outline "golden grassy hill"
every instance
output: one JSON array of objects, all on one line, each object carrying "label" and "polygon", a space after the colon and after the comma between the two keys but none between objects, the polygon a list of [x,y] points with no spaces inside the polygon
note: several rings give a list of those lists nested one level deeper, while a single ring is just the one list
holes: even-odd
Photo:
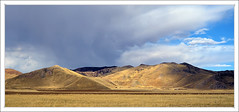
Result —
[{"label": "golden grassy hill", "polygon": [[10,79],[22,74],[22,73],[16,70],[8,68],[6,68],[5,71],[5,80]]},{"label": "golden grassy hill", "polygon": [[100,79],[89,78],[68,69],[56,65],[48,68],[46,68],[40,69],[29,73],[23,74],[14,78],[6,80],[6,89],[48,89],[55,90],[59,89],[64,90],[106,90],[110,89],[111,85],[106,82],[100,81]]},{"label": "golden grassy hill", "polygon": [[[129,88],[158,88],[162,89],[175,88],[184,88],[205,89],[221,89],[234,88],[230,85],[228,85],[221,81],[221,82],[215,79],[217,72],[210,71],[198,68],[186,63],[179,64],[175,63],[161,63],[163,64],[153,65],[143,65],[143,64],[137,67],[128,69],[103,77],[106,81],[111,82],[113,83],[119,87],[124,88],[124,87]],[[230,78],[227,80],[231,80],[234,78]]]}]

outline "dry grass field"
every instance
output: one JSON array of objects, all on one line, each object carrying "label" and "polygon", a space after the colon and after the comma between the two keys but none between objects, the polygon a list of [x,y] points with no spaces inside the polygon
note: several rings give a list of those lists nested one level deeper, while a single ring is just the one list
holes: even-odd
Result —
[{"label": "dry grass field", "polygon": [[[87,94],[6,94],[5,99],[5,106],[8,107],[234,107],[234,94],[172,94],[146,94],[148,95],[140,94],[91,94],[85,93]],[[227,93],[227,92],[231,93],[233,91],[218,91],[212,91],[207,93]],[[206,93],[206,91],[200,93]],[[181,93],[180,91],[176,93]],[[164,93],[166,92],[161,92]]]}]

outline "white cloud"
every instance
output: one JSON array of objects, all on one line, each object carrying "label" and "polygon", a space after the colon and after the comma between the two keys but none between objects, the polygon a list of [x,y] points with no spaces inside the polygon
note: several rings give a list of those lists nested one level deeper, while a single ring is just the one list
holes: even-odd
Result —
[{"label": "white cloud", "polygon": [[214,67],[231,67],[231,65],[223,64],[218,64],[214,65]]},{"label": "white cloud", "polygon": [[183,62],[187,62],[200,67],[205,67],[212,64],[217,65],[215,64],[221,63],[232,62],[234,61],[234,57],[233,55],[234,51],[234,47],[231,45],[216,45],[206,46],[208,45],[200,46],[195,46],[187,45],[183,43],[182,43],[178,45],[162,45],[156,44],[146,45],[139,47],[134,47],[124,52],[118,60],[117,62],[122,65],[132,64],[136,66],[142,63],[149,64],[158,64],[162,62],[175,62],[179,63]]},{"label": "white cloud", "polygon": [[[18,47],[14,48],[7,48],[5,54],[5,68],[12,68],[20,71],[24,73],[29,72],[34,70],[39,69],[43,67],[50,66],[54,65],[55,61],[53,58],[49,58],[50,56],[52,57],[50,53],[46,53],[43,51],[36,51],[36,49],[32,47]],[[43,54],[47,54],[47,56],[45,55]]]},{"label": "white cloud", "polygon": [[198,44],[211,45],[220,44],[228,42],[227,41],[226,42],[224,38],[223,37],[222,41],[218,42],[213,40],[214,39],[207,38],[197,37],[194,37],[190,38],[186,38],[183,40],[187,42],[187,44],[194,45]]},{"label": "white cloud", "polygon": [[201,28],[203,29],[200,29],[194,32],[196,33],[193,34],[197,35],[202,34],[206,34],[205,30],[206,31],[210,30],[206,28]]},{"label": "white cloud", "polygon": [[[146,11],[145,12],[140,14],[136,14],[128,20],[123,20],[119,22],[114,23],[114,28],[112,29],[117,28],[115,29],[122,28],[124,32],[125,31],[130,31],[130,39],[129,41],[128,37],[125,37],[127,42],[134,41],[136,41],[134,43],[140,42],[151,41],[151,42],[156,41],[160,38],[165,38],[165,36],[176,38],[184,37],[189,34],[190,31],[194,31],[200,28],[204,27],[210,22],[215,22],[222,19],[224,17],[224,13],[229,10],[233,8],[234,7],[228,6],[216,7],[194,6],[164,6],[166,7],[161,7]],[[204,28],[200,30],[202,34],[204,30],[205,31],[209,29]],[[123,37],[120,38],[123,39]],[[117,30],[120,31],[122,30]]]}]

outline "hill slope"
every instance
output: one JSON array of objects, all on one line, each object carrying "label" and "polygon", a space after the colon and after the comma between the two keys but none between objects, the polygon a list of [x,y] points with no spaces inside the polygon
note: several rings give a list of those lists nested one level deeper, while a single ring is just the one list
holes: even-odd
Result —
[{"label": "hill slope", "polygon": [[5,71],[5,80],[10,79],[22,74],[22,73],[16,70],[8,68],[6,68]]},{"label": "hill slope", "polygon": [[[6,89],[51,89],[80,90],[106,90],[111,88],[109,87],[107,87],[111,84],[106,83],[104,83],[98,79],[89,78],[80,74],[65,68],[64,68],[57,65],[47,68],[45,68],[21,75],[11,79],[7,80],[6,81]],[[109,85],[107,86],[106,86],[107,84]]]},{"label": "hill slope", "polygon": [[[108,90],[120,88],[123,89],[125,88],[130,89],[183,89],[187,88],[196,89],[234,89],[234,71],[218,71],[220,72],[211,71],[199,68],[186,63],[176,64],[178,63],[163,63],[156,65],[148,65],[142,64],[137,67],[128,66],[120,67],[112,66],[114,67],[87,67],[80,69],[77,73],[68,69],[61,67],[57,65],[47,68],[40,69],[32,72],[20,75],[10,79],[6,80],[6,89],[38,89],[61,90]],[[83,76],[79,71],[85,73]],[[89,72],[93,72],[93,75],[88,73]]]},{"label": "hill slope", "polygon": [[[159,88],[163,89],[176,88],[184,88],[205,89],[229,89],[233,88],[232,77],[232,75],[223,76],[222,73],[206,70],[198,68],[186,63],[176,64],[178,63],[161,63],[163,64],[155,65],[147,65],[141,64],[140,66],[122,71],[114,73],[110,75],[104,77],[105,80],[111,82],[120,87],[133,88]],[[227,82],[220,79],[223,77],[227,77]]]}]

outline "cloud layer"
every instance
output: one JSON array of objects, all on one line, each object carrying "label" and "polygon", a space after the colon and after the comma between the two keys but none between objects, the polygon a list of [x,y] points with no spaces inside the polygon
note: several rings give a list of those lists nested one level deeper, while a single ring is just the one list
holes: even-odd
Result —
[{"label": "cloud layer", "polygon": [[213,66],[217,67],[230,67],[232,65],[222,64],[217,64]]},{"label": "cloud layer", "polygon": [[213,44],[218,44],[227,43],[225,42],[227,41],[223,40],[219,42],[215,41],[214,40],[209,38],[195,37],[190,37],[192,38],[185,38],[184,41],[188,42],[186,43],[191,45],[202,44],[208,45]]},{"label": "cloud layer", "polygon": [[234,52],[234,46],[228,45],[215,45],[211,46],[205,45],[201,46],[195,46],[187,45],[183,43],[182,43],[178,45],[161,45],[157,44],[145,45],[141,47],[135,47],[123,53],[118,61],[118,63],[122,64],[123,65],[132,64],[136,66],[142,63],[139,62],[143,62],[146,64],[157,64],[163,62],[175,62],[179,63],[186,62],[202,67],[216,65],[219,63],[233,62],[234,58],[233,54]]},{"label": "cloud layer", "polygon": [[[13,68],[17,70],[19,70],[23,72],[27,72],[35,70],[37,68],[42,68],[46,67],[51,66],[56,63],[54,59],[54,56],[49,52],[45,51],[41,51],[37,50],[33,47],[27,46],[23,46],[25,47],[8,48],[6,49],[5,56],[5,67],[8,68]],[[45,55],[46,54],[48,55]]]},{"label": "cloud layer", "polygon": [[[204,28],[209,24],[223,19],[229,10],[234,8],[231,6],[150,6],[11,6],[7,5],[6,10],[6,66],[18,69],[21,71],[26,72],[32,69],[38,69],[42,66],[47,66],[51,64],[57,64],[69,68],[75,68],[83,66],[99,66],[123,64],[129,58],[128,64],[148,63],[161,62],[154,60],[171,61],[185,61],[201,58],[200,56],[191,57],[190,55],[196,50],[202,48],[191,48],[187,45],[178,45],[174,46],[164,45],[156,45],[150,48],[145,46],[146,43],[155,43],[162,39],[168,39],[168,40],[185,38],[190,36],[190,32],[194,32],[199,29]],[[18,56],[21,53],[30,56],[35,64],[26,64],[24,69],[16,65],[16,64],[27,63],[26,59]],[[8,49],[15,49],[20,47],[25,50],[18,53],[13,53]],[[151,59],[143,59],[145,54],[136,51],[143,51],[150,53]],[[205,40],[211,43],[217,44],[217,42],[209,39]],[[138,58],[137,60],[130,57],[135,53]],[[34,48],[34,50],[28,50],[26,46],[30,46]],[[198,44],[195,39],[189,44]],[[215,48],[207,48],[210,49],[222,49],[219,45]],[[132,50],[136,46],[141,49]],[[201,38],[197,40],[204,41],[205,38]],[[184,54],[180,51],[189,52]],[[168,52],[163,49],[169,49]],[[118,61],[122,59],[122,63]],[[31,66],[33,65],[40,65],[38,66]],[[38,60],[34,58],[40,58]],[[10,64],[15,63],[15,65]]]},{"label": "cloud layer", "polygon": [[202,34],[206,34],[206,31],[210,30],[206,28],[203,28],[198,30],[193,34],[197,35]]}]

